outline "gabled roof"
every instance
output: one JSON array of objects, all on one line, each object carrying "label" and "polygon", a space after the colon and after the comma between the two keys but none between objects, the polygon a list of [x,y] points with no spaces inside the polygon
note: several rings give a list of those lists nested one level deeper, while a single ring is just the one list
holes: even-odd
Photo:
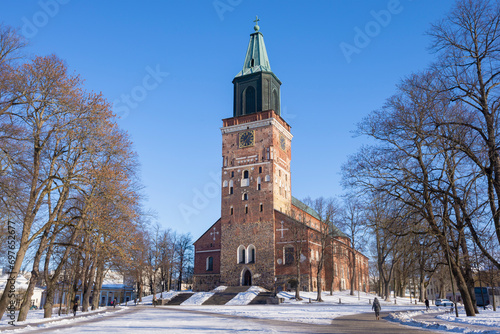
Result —
[{"label": "gabled roof", "polygon": [[197,240],[193,242],[193,246],[194,245],[207,233],[211,230],[211,228],[221,220],[221,218],[220,218],[208,228]]},{"label": "gabled roof", "polygon": [[235,76],[238,77],[258,72],[272,72],[269,61],[262,33],[259,32],[259,26],[257,25],[253,28],[257,31],[250,35],[250,40],[244,62],[243,69]]},{"label": "gabled roof", "polygon": [[[321,221],[321,219],[318,213],[313,209],[307,205],[296,198],[292,196],[292,205],[307,213],[317,219]],[[340,229],[333,224],[331,224],[332,228],[332,232],[333,236],[338,237],[342,237],[349,238],[348,236],[343,233]]]}]

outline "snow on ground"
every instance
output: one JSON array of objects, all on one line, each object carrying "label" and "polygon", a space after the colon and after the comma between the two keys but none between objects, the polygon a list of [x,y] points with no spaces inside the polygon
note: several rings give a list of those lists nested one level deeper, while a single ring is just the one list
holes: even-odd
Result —
[{"label": "snow on ground", "polygon": [[183,305],[200,305],[212,296],[215,294],[212,292],[198,292],[196,293],[195,293],[188,299],[182,303],[180,304]]},{"label": "snow on ground", "polygon": [[[410,326],[456,333],[471,333],[494,334],[500,333],[500,312],[494,312],[491,310],[482,311],[474,317],[467,317],[465,313],[464,308],[459,306],[459,316],[457,319],[454,312],[433,316],[433,313],[442,313],[443,309],[432,309],[429,311],[415,311],[392,313],[389,315],[389,319]],[[440,321],[437,319],[448,321],[449,322]]]},{"label": "snow on ground", "polygon": [[215,319],[209,315],[196,314],[185,312],[168,312],[168,309],[157,308],[144,309],[132,314],[125,314],[123,317],[111,318],[97,322],[83,324],[80,326],[75,326],[70,329],[66,328],[62,329],[53,329],[51,333],[66,333],[70,331],[72,334],[87,333],[117,333],[124,334],[147,333],[167,333],[184,334],[201,333],[208,334],[231,333],[261,333],[286,334],[290,333],[290,329],[277,326],[272,326],[257,323],[251,319]]},{"label": "snow on ground", "polygon": [[[178,295],[181,291],[175,291],[171,290],[171,291],[159,293],[156,294],[156,299],[159,299],[163,297],[163,299],[171,299]],[[148,305],[152,304],[153,296],[154,295],[150,295],[148,296],[142,297],[142,302],[138,302],[137,304]],[[123,303],[122,305],[134,305],[134,301],[132,300],[127,303]]]},{"label": "snow on ground", "polygon": [[[52,318],[48,319],[44,318],[44,310],[42,309],[29,311],[27,321],[19,322],[17,320],[14,322],[16,326],[27,324],[37,324],[51,319],[55,320],[46,324],[40,325],[36,327],[40,327],[51,326],[48,324],[60,324],[76,322],[93,318],[98,318],[102,317],[107,316],[115,312],[105,312],[98,314],[95,313],[105,310],[105,307],[97,310],[90,311],[86,312],[87,316],[74,318],[72,313],[68,314],[62,314],[59,316],[56,309],[54,310]],[[5,314],[0,322],[0,331],[1,331],[7,328],[11,329],[12,325],[8,324],[9,319]],[[119,312],[127,308],[123,308],[117,311],[116,312]],[[77,312],[77,316],[83,313],[81,312]],[[18,313],[16,310],[16,320]]]},{"label": "snow on ground", "polygon": [[222,292],[227,289],[227,286],[222,286],[222,285],[212,290],[212,292]]},{"label": "snow on ground", "polygon": [[500,312],[498,309],[495,313],[493,310],[487,309],[488,310],[479,309],[480,313],[473,317],[467,317],[465,313],[464,309],[459,307],[459,316],[457,319],[454,314],[446,314],[438,315],[437,318],[440,319],[452,322],[464,324],[469,324],[486,326],[497,327],[500,331]]},{"label": "snow on ground", "polygon": [[251,286],[247,291],[239,293],[232,299],[227,303],[226,302],[226,306],[245,305],[249,304],[260,292],[266,292],[267,290],[257,286]]},{"label": "snow on ground", "polygon": [[[282,292],[277,295],[286,301],[280,305],[246,305],[248,300],[253,293],[255,297],[257,287],[253,287],[246,292],[238,294],[235,298],[225,305],[221,306],[187,306],[188,309],[234,315],[259,318],[327,325],[331,323],[332,319],[341,316],[365,312],[372,312],[370,303],[374,298],[373,294],[360,293],[359,300],[357,294],[354,296],[349,296],[349,291],[335,292],[331,297],[328,291],[322,294],[323,302],[319,303],[314,301],[317,296],[317,292],[301,292],[302,301],[295,301],[295,292]],[[418,305],[410,304],[409,299],[397,299],[397,303],[395,306],[393,301],[389,302],[381,301],[382,311],[398,311],[410,309],[420,310],[426,307],[421,303]]]}]

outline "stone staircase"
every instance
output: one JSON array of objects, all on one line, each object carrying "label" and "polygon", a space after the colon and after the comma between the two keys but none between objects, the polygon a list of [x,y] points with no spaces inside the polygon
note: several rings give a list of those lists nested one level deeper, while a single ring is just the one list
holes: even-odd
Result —
[{"label": "stone staircase", "polygon": [[249,305],[262,304],[268,304],[268,298],[273,297],[274,297],[274,293],[270,292],[260,292],[249,304]]},{"label": "stone staircase", "polygon": [[250,287],[251,286],[236,286],[234,287],[227,287],[224,291],[220,292],[217,292],[203,303],[202,305],[224,305],[238,294],[238,293],[247,291]]},{"label": "stone staircase", "polygon": [[191,297],[194,293],[190,292],[182,292],[178,294],[165,304],[166,305],[179,305],[183,302]]}]

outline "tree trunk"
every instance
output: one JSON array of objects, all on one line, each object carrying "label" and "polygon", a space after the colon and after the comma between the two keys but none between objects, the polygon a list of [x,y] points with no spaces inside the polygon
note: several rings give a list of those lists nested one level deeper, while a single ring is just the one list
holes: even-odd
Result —
[{"label": "tree trunk", "polygon": [[44,251],[47,245],[47,240],[50,228],[49,226],[45,230],[41,238],[39,246],[37,251],[33,260],[33,267],[28,287],[23,299],[19,312],[18,321],[25,321],[30,307],[31,307],[31,299],[33,295],[34,289],[37,283],[39,276],[39,267],[41,258]]},{"label": "tree trunk", "polygon": [[94,280],[95,272],[94,265],[93,262],[90,268],[88,278],[86,284],[84,285],[82,301],[82,312],[87,312],[88,310],[89,304],[89,300],[91,295],[91,291],[94,286]]},{"label": "tree trunk", "polygon": [[100,300],[100,296],[104,275],[104,261],[99,258],[98,260],[96,276],[95,284],[93,289],[92,296],[92,310],[95,310],[99,308]]}]

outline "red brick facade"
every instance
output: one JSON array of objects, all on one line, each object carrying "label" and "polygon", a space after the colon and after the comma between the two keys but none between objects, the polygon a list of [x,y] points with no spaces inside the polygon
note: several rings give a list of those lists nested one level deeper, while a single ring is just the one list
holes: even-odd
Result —
[{"label": "red brick facade", "polygon": [[[310,212],[304,211],[304,204],[292,199],[290,166],[291,158],[291,138],[290,127],[273,109],[247,115],[224,119],[222,130],[222,157],[223,155],[221,218],[195,242],[194,291],[204,291],[212,289],[219,285],[237,286],[242,285],[258,285],[271,290],[277,288],[289,288],[290,283],[297,275],[296,265],[292,263],[292,251],[296,246],[301,248],[300,263],[301,285],[304,290],[317,290],[316,265],[320,248],[317,241],[320,221]],[[335,290],[350,288],[349,272],[354,258],[348,237],[340,236],[329,240],[325,255],[325,265],[322,275],[323,289],[328,290],[332,285]],[[356,274],[360,289],[368,290],[368,276],[367,257],[355,252],[359,275]],[[300,242],[293,241],[300,237]]]}]

